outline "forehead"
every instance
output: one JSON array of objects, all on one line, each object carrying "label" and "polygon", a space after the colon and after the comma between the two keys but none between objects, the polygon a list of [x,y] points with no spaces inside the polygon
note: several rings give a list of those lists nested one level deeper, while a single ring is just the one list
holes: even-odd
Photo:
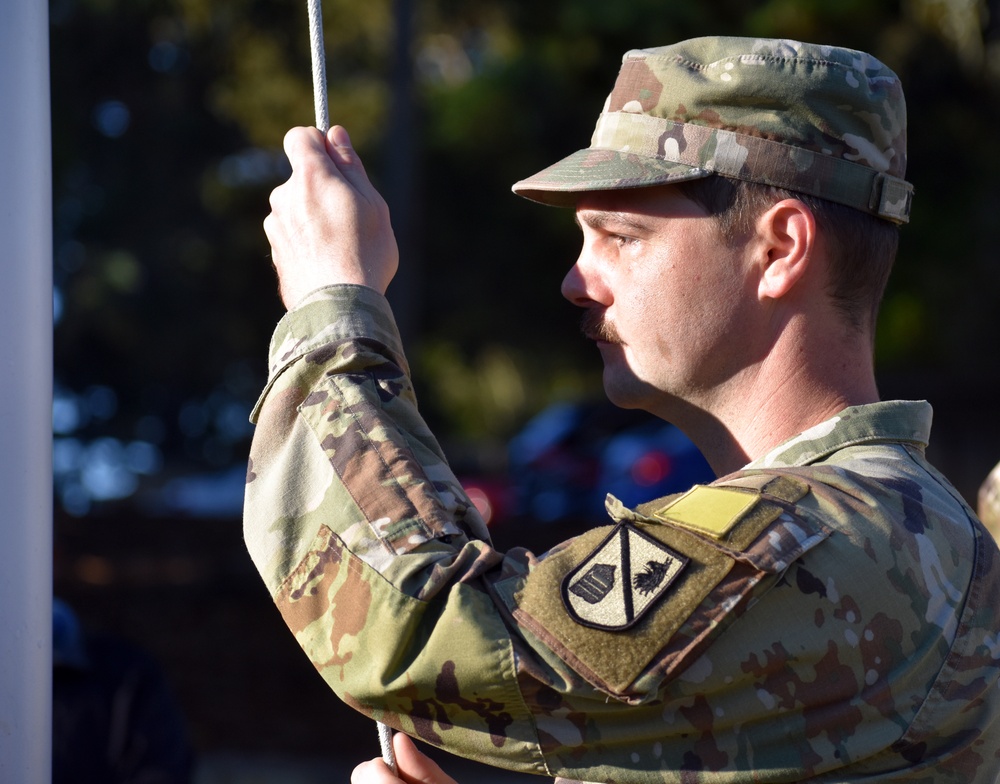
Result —
[{"label": "forehead", "polygon": [[661,185],[659,186],[582,193],[576,201],[575,210],[577,223],[592,223],[595,216],[617,215],[625,222],[638,222],[647,219],[693,217],[704,217],[708,214],[702,207],[686,197],[676,185]]}]

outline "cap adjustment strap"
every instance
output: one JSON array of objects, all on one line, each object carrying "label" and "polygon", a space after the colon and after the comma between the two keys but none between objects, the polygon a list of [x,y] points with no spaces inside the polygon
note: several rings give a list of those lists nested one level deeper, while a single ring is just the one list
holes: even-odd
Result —
[{"label": "cap adjustment strap", "polygon": [[878,173],[873,184],[870,206],[871,211],[881,217],[895,222],[904,223],[908,222],[912,203],[914,188],[909,182],[884,173]]}]

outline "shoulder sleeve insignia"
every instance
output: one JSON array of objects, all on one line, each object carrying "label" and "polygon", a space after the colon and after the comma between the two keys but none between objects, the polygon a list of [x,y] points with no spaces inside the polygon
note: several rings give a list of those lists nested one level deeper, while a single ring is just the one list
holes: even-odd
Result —
[{"label": "shoulder sleeve insignia", "polygon": [[627,629],[637,622],[667,591],[688,562],[687,558],[626,522],[615,527],[599,546],[565,577],[562,584],[562,598],[567,611],[576,622],[590,627],[612,631]]},{"label": "shoulder sleeve insignia", "polygon": [[[756,599],[768,592],[791,562],[823,541],[830,533],[810,516],[799,516],[788,506],[809,492],[809,486],[793,477],[753,475],[728,480],[726,485],[705,486],[685,494],[651,501],[631,513],[625,509],[617,526],[590,530],[541,558],[527,574],[500,581],[493,586],[528,642],[545,648],[598,690],[635,705],[650,701],[661,695],[664,681],[675,678],[723,632],[737,629],[734,623]],[[753,627],[743,627],[744,633],[755,634]]]}]

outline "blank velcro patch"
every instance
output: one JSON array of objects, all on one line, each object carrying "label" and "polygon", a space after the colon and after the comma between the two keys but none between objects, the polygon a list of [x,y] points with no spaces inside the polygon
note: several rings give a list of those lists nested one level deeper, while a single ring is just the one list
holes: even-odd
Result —
[{"label": "blank velcro patch", "polygon": [[719,539],[723,539],[738,521],[757,504],[759,493],[721,487],[697,485],[688,492],[655,512],[655,517],[681,525]]},{"label": "blank velcro patch", "polygon": [[688,558],[628,524],[619,524],[595,550],[567,575],[562,584],[562,597],[567,611],[574,620],[589,627],[613,631],[627,629],[635,623],[660,599],[687,564]]}]

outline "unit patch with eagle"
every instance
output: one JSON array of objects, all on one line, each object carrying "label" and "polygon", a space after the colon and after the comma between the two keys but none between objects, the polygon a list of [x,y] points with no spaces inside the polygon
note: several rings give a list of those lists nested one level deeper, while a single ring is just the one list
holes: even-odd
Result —
[{"label": "unit patch with eagle", "polygon": [[605,630],[624,630],[636,623],[668,589],[690,560],[629,524],[623,522],[615,528],[592,554],[565,577],[562,587],[563,600],[569,614],[581,624]]}]

